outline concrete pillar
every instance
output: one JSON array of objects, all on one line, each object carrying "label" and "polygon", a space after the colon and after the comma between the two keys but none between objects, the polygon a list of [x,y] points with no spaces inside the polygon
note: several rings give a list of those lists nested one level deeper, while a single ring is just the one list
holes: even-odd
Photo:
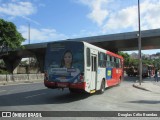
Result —
[{"label": "concrete pillar", "polygon": [[21,58],[14,56],[16,57],[12,57],[6,56],[7,57],[3,57],[3,60],[6,66],[8,72],[9,70],[10,74],[11,72],[12,74],[15,69],[19,64],[21,60]]},{"label": "concrete pillar", "polygon": [[42,73],[44,73],[44,68],[45,56],[40,54],[36,54],[36,57],[39,64],[41,74]]}]

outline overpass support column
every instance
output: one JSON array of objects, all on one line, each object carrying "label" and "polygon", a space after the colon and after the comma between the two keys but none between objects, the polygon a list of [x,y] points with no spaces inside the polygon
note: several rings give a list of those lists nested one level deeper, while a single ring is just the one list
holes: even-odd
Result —
[{"label": "overpass support column", "polygon": [[45,59],[44,55],[38,54],[36,54],[36,57],[39,64],[41,74],[42,73],[44,73],[44,63]]},{"label": "overpass support column", "polygon": [[3,60],[6,66],[8,72],[9,70],[10,73],[14,73],[13,72],[17,66],[18,66],[21,60],[22,59],[18,57],[14,57],[14,59],[12,56],[12,58],[8,56],[6,57],[4,57]]}]

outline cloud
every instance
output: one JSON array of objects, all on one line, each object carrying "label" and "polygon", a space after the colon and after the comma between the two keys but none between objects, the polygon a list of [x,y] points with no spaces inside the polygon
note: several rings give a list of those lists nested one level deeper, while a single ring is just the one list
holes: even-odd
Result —
[{"label": "cloud", "polygon": [[[118,31],[127,29],[134,30],[138,30],[138,7],[137,5],[133,5],[122,9],[114,13],[109,14],[109,18],[104,24],[103,29],[102,27],[103,31],[104,32],[110,31],[115,32],[120,32]],[[160,21],[160,13],[159,15],[160,7],[160,1],[158,0],[145,0],[140,4],[141,20],[141,29],[144,30],[151,29],[155,29],[160,27],[160,24],[156,21]]]},{"label": "cloud", "polygon": [[[0,8],[0,15],[3,19],[4,16],[7,16],[7,19],[12,20],[13,20],[17,17],[20,17],[28,21],[29,22],[33,23],[37,25],[40,25],[40,23],[28,17],[29,16],[36,13],[37,12],[37,8],[30,2],[23,2],[20,0],[10,0],[10,2],[6,3],[5,3],[1,1]],[[39,8],[40,7],[44,6],[43,7],[45,6],[39,3],[40,4]]]},{"label": "cloud", "polygon": [[106,32],[108,30],[115,30],[126,29],[131,27],[132,29],[136,29],[136,28],[138,21],[137,6],[130,6],[132,7],[128,7],[121,10],[117,12],[113,13],[110,14],[108,20],[104,24],[103,28],[103,32]]},{"label": "cloud", "polygon": [[89,7],[91,11],[87,16],[88,18],[92,20],[92,21],[96,23],[97,23],[100,27],[106,18],[108,14],[108,10],[103,7],[108,5],[106,4],[108,4],[110,0],[80,0],[81,3],[88,6]]},{"label": "cloud", "polygon": [[142,24],[141,22],[142,26],[142,29],[152,29],[159,28],[160,26],[159,22],[157,21],[160,21],[160,13],[159,15],[160,7],[160,1],[158,0],[148,0],[144,1],[141,5],[141,10],[142,8],[141,12],[142,14],[141,13],[141,18]]},{"label": "cloud", "polygon": [[[136,2],[128,2],[128,0],[124,1],[127,2],[123,4],[123,1],[118,0],[79,0],[83,5],[87,5],[90,10],[90,11],[87,15],[88,18],[97,23],[98,27],[100,27],[101,30],[103,34],[106,33],[113,33],[117,32],[138,30],[138,6]],[[141,16],[141,28],[142,30],[151,29],[155,29],[160,27],[160,25],[158,21],[160,21],[160,13],[159,15],[160,7],[160,0],[142,0],[140,4]],[[121,3],[121,7],[120,5]]]},{"label": "cloud", "polygon": [[[50,29],[42,28],[43,29],[30,28],[30,43],[35,43],[46,42],[50,41],[63,40],[68,38],[66,35],[59,33],[54,29]],[[18,30],[26,40],[23,44],[28,44],[28,26],[20,26]]]},{"label": "cloud", "polygon": [[10,3],[4,3],[0,5],[0,13],[3,14],[13,16],[17,17],[15,16],[26,16],[36,13],[36,9],[37,10],[33,5],[32,3],[28,2],[19,2],[13,1]]}]

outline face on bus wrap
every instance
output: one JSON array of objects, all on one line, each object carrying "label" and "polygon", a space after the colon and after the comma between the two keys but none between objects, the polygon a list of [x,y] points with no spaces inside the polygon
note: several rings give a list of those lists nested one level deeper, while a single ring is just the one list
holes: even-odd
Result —
[{"label": "face on bus wrap", "polygon": [[79,81],[80,74],[84,72],[83,68],[84,64],[83,49],[83,44],[75,43],[68,43],[62,42],[64,43],[53,43],[48,45],[46,58],[45,67],[46,70],[49,75],[49,81],[60,82],[66,82],[75,83]]},{"label": "face on bus wrap", "polygon": [[73,56],[71,51],[69,50],[67,50],[64,54],[62,58],[61,67],[65,68],[69,68],[67,69],[72,68],[72,60]]}]

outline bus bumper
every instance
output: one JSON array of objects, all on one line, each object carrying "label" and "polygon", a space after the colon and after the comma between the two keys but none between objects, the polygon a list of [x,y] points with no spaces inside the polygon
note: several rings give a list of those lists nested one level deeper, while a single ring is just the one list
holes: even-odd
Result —
[{"label": "bus bumper", "polygon": [[86,84],[85,82],[78,83],[74,83],[62,82],[53,82],[46,80],[44,80],[44,85],[49,88],[54,88],[52,89],[57,88],[69,88],[80,89],[85,90]]}]

